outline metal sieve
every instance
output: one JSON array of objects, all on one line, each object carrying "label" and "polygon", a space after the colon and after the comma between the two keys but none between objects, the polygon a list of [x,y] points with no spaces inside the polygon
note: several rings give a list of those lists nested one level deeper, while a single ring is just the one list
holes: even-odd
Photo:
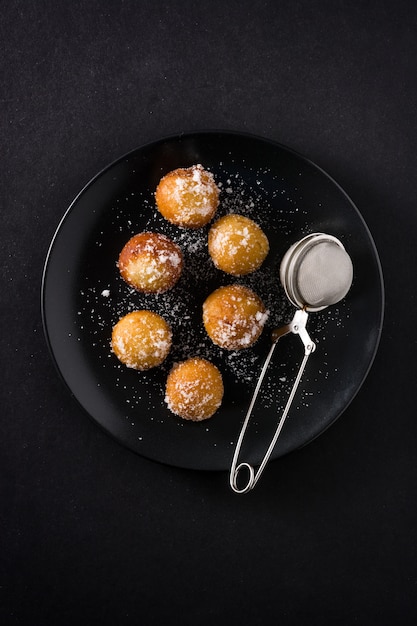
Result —
[{"label": "metal sieve", "polygon": [[[321,233],[314,233],[305,237],[290,247],[282,259],[280,267],[280,280],[287,296],[297,309],[291,322],[285,326],[275,329],[272,333],[272,345],[264,363],[256,386],[236,445],[230,473],[230,486],[237,493],[246,493],[255,486],[266,465],[278,439],[294,398],[308,359],[316,347],[306,329],[308,313],[319,311],[342,300],[350,289],[353,278],[353,269],[352,262],[342,243],[334,236]],[[238,462],[242,444],[249,421],[260,389],[275,348],[280,338],[291,333],[298,335],[304,346],[304,355],[284,409],[280,418],[274,435],[261,463],[255,473],[253,466],[246,462]],[[241,488],[238,484],[238,476],[245,468],[248,473],[247,483]]]}]

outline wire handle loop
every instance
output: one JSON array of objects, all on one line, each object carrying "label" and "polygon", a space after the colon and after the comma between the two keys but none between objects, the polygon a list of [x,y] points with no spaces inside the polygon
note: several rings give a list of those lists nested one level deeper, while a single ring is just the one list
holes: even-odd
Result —
[{"label": "wire handle loop", "polygon": [[[306,329],[306,325],[308,318],[308,313],[303,309],[298,309],[295,314],[291,323],[273,331],[272,336],[273,343],[265,360],[246,415],[236,446],[232,462],[230,474],[230,485],[233,491],[239,494],[246,493],[255,487],[268,461],[280,434],[297,390],[309,356],[314,352],[316,345],[311,339]],[[256,400],[274,351],[279,339],[289,333],[298,334],[304,346],[304,356],[299,368],[298,372],[283,412],[280,418],[274,435],[261,463],[256,471],[249,463],[245,462],[238,463],[240,453],[243,441]],[[238,478],[244,469],[248,472],[248,478],[244,486],[238,486]],[[243,482],[241,478],[239,482]]]}]

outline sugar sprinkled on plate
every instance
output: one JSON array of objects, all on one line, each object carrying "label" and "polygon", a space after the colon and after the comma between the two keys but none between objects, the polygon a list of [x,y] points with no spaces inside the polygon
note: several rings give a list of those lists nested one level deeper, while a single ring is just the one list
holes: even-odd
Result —
[{"label": "sugar sprinkled on plate", "polygon": [[[264,336],[273,328],[288,322],[294,312],[279,283],[279,263],[266,261],[260,269],[238,280],[217,270],[208,253],[207,236],[210,225],[197,230],[185,230],[168,223],[156,209],[152,194],[136,193],[127,197],[116,198],[111,210],[113,232],[117,231],[120,249],[130,237],[139,232],[148,231],[158,232],[169,237],[181,247],[184,257],[183,273],[175,288],[165,293],[148,296],[130,288],[121,278],[114,262],[120,250],[114,250],[114,259],[109,257],[109,242],[114,233],[101,229],[97,236],[98,246],[96,253],[102,261],[110,288],[101,289],[97,287],[97,275],[87,273],[80,288],[78,316],[74,322],[78,339],[91,344],[101,365],[105,370],[114,369],[117,373],[114,383],[130,401],[128,407],[130,412],[144,403],[150,406],[164,406],[163,382],[173,363],[194,356],[200,356],[216,363],[231,384],[255,386],[266,353],[256,346],[237,351],[224,350],[213,344],[206,334],[202,322],[202,303],[212,290],[221,285],[239,282],[254,290],[261,298],[270,314]],[[228,172],[219,164],[216,181],[220,189],[220,204],[216,216],[238,213],[254,220],[267,231],[272,247],[286,246],[286,241],[293,236],[293,215],[303,213],[296,203],[301,194],[295,188],[291,194],[283,180],[275,176],[276,190],[271,194],[262,187],[262,172],[258,173],[256,188],[250,187],[242,175]],[[134,379],[110,352],[109,343],[112,326],[129,311],[149,309],[161,315],[171,325],[173,332],[173,345],[167,360],[155,371],[151,370]],[[292,382],[292,369],[285,361],[277,366],[278,376],[266,383],[262,393],[265,402],[268,406],[277,400],[277,382],[284,395]],[[318,341],[326,339],[326,327],[330,324],[340,328],[343,318],[348,315],[347,305],[343,303],[343,316],[337,308],[321,316],[315,316],[314,326]],[[330,375],[324,363],[318,374],[325,379]],[[309,229],[308,214],[301,230],[307,233]],[[103,268],[99,275],[103,280]]]}]

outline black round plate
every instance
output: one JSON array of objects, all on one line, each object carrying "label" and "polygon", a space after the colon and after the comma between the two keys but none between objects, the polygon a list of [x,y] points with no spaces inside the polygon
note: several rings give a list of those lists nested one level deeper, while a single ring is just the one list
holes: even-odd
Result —
[{"label": "black round plate", "polygon": [[[342,303],[309,316],[308,329],[318,348],[310,358],[291,411],[271,459],[277,458],[313,440],[338,418],[357,393],[373,361],[379,342],[383,316],[383,279],[374,242],[358,210],[337,183],[315,164],[281,145],[254,136],[228,132],[202,132],[166,138],[133,151],[106,168],[85,187],[69,207],[54,236],[45,265],[42,288],[42,311],[46,336],[57,367],[74,396],[96,422],[128,448],[151,459],[180,467],[209,470],[228,470],[245,413],[271,339],[272,328],[291,321],[294,311],[279,283],[279,263],[289,246],[310,232],[326,232],[342,240],[354,264],[354,284]],[[270,253],[261,270],[238,280],[215,269],[209,257],[206,244],[209,227],[194,231],[177,228],[163,220],[155,207],[154,192],[161,177],[170,170],[199,163],[212,172],[221,189],[219,215],[235,211],[253,218],[264,230],[270,240]],[[203,331],[201,309],[204,299],[217,286],[237,282],[244,283],[259,293],[271,313],[261,339],[250,349],[230,353],[214,346]],[[179,282],[169,293],[147,297],[130,289],[120,276],[116,264],[121,248],[132,235],[147,229],[165,233],[179,243],[185,255],[185,269]],[[218,365],[224,376],[225,392],[222,408],[209,420],[199,423],[186,422],[170,413],[164,401],[165,378],[173,363],[194,355],[204,356]],[[144,373],[125,368],[110,351],[111,326],[126,312],[146,307],[162,314],[174,328],[174,347],[163,366]],[[246,437],[241,459],[257,465],[270,441],[304,351],[298,337],[292,335],[279,342]]]}]

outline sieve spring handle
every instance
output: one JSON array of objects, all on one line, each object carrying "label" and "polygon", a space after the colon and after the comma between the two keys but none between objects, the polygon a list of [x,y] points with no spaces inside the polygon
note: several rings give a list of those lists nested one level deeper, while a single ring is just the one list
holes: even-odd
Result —
[{"label": "sieve spring handle", "polygon": [[[232,462],[230,474],[230,485],[234,492],[241,494],[246,493],[253,489],[260,477],[268,461],[277,441],[283,427],[293,401],[308,359],[310,355],[315,349],[315,344],[309,336],[306,327],[308,315],[304,309],[297,310],[291,323],[281,328],[274,330],[272,334],[273,343],[265,360],[242,427],[236,446]],[[298,334],[304,345],[304,356],[299,368],[297,375],[273,437],[261,463],[256,472],[252,465],[246,462],[238,462],[243,441],[254,406],[265,375],[279,339],[289,333]],[[238,477],[244,469],[248,472],[248,478],[246,484],[242,487],[238,487]]]}]

